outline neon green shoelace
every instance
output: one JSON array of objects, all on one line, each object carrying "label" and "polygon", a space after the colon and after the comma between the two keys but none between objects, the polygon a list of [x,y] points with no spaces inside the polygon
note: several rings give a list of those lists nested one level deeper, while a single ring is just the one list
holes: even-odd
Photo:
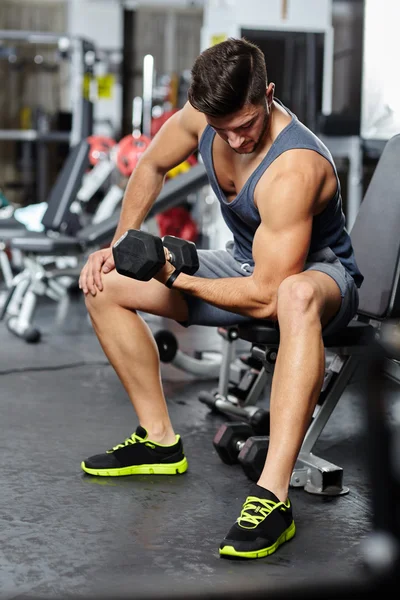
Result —
[{"label": "neon green shoelace", "polygon": [[111,453],[116,450],[127,446],[142,442],[146,441],[145,440],[134,433],[130,436],[132,437],[127,438],[121,443],[115,446],[111,449],[107,451],[107,453]]},{"label": "neon green shoelace", "polygon": [[[289,507],[283,502],[276,503],[272,500],[263,499],[256,497],[250,496],[247,497],[242,509],[241,513],[237,520],[238,525],[243,528],[248,529],[255,528],[274,510],[283,506],[285,510]],[[243,521],[248,523],[251,525],[243,525]]]}]

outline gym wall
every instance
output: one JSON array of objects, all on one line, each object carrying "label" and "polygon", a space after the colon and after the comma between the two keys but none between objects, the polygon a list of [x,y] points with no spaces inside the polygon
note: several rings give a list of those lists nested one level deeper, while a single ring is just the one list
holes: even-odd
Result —
[{"label": "gym wall", "polygon": [[[10,64],[8,60],[0,55],[0,76],[2,83],[0,90],[0,129],[20,129],[24,124],[20,122],[24,117],[24,107],[41,106],[47,113],[54,113],[60,105],[61,97],[60,89],[63,77],[62,71],[43,68],[43,65],[37,65],[31,60],[23,66]],[[61,33],[66,29],[66,4],[64,0],[34,0],[0,0],[0,29],[11,30],[24,30]],[[12,185],[18,178],[15,155],[18,151],[16,142],[0,140],[0,188],[6,187],[5,192],[11,201],[19,201],[18,189]],[[24,52],[32,59],[35,53],[40,54],[43,58],[43,63],[50,64],[53,60],[54,50],[47,47],[19,44],[13,44],[18,50],[19,55]]]}]

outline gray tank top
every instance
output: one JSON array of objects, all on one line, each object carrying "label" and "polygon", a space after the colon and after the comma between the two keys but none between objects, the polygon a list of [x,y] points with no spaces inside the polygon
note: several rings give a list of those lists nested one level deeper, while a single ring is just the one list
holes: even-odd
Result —
[{"label": "gray tank top", "polygon": [[233,257],[240,262],[254,265],[252,254],[252,246],[254,234],[260,223],[260,217],[254,202],[254,193],[256,185],[263,174],[276,158],[286,151],[292,149],[308,149],[316,151],[330,162],[335,172],[337,181],[337,191],[322,213],[316,215],[313,219],[311,243],[309,254],[329,246],[355,281],[357,288],[361,286],[363,279],[356,262],[350,238],[345,226],[345,218],[342,208],[342,202],[339,179],[333,159],[327,147],[290,111],[279,100],[275,99],[289,114],[292,118],[291,122],[280,132],[265,157],[249,178],[239,193],[233,201],[228,202],[224,193],[218,184],[213,165],[212,154],[212,145],[216,132],[211,126],[207,125],[200,139],[199,150],[213,190],[220,203],[223,217],[233,236]]}]

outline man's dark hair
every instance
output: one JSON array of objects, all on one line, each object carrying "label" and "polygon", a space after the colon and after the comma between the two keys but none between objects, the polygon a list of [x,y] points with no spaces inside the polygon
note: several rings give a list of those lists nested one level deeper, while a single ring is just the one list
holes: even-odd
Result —
[{"label": "man's dark hair", "polygon": [[261,104],[264,98],[267,86],[267,73],[264,55],[258,46],[243,38],[239,39],[230,38],[205,50],[197,57],[191,71],[191,83],[188,93],[188,100],[195,109],[211,117],[219,117],[229,115],[239,110],[246,104]]}]

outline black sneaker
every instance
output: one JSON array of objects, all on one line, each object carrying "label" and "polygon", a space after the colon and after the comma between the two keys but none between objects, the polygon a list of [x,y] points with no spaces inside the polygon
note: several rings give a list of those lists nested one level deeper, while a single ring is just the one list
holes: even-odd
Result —
[{"label": "black sneaker", "polygon": [[124,441],[105,453],[93,456],[82,462],[81,467],[87,474],[99,476],[118,476],[142,474],[155,474],[172,475],[184,473],[188,467],[187,460],[183,452],[183,446],[179,435],[176,435],[176,443],[170,446],[164,446],[149,440],[147,431],[143,427],[138,426],[135,433]]},{"label": "black sneaker", "polygon": [[220,545],[219,554],[224,557],[262,558],[276,551],[280,545],[289,540],[295,535],[295,524],[293,518],[292,507],[289,499],[283,504],[273,493],[255,484],[251,488],[250,493],[243,505],[241,514]]}]

